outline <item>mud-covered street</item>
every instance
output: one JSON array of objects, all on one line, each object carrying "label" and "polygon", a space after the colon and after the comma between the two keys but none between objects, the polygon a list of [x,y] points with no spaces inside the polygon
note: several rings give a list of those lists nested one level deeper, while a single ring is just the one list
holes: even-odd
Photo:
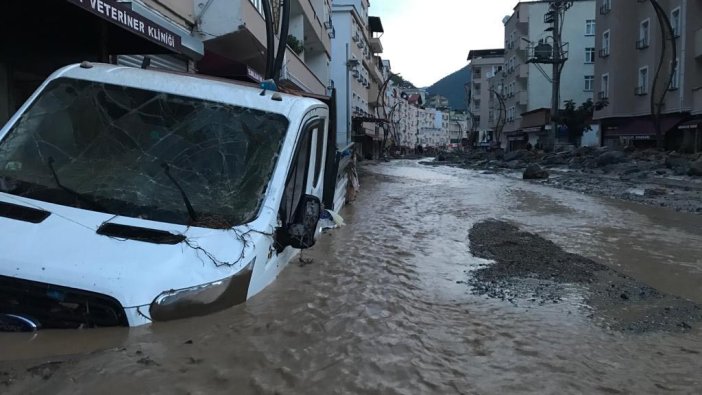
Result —
[{"label": "mud-covered street", "polygon": [[214,315],[133,329],[122,329],[0,334],[0,394],[145,393],[170,394],[230,393],[245,394],[426,394],[547,393],[698,393],[702,386],[702,234],[702,216],[664,208],[589,195],[470,169],[424,166],[413,160],[363,165],[359,198],[342,212],[347,225],[324,234],[316,246],[285,270],[275,283],[247,303]]}]

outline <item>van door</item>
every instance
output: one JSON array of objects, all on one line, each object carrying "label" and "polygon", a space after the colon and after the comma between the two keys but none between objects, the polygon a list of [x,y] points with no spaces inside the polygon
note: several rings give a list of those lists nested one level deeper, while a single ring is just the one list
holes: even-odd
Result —
[{"label": "van door", "polygon": [[323,196],[325,162],[328,138],[327,134],[328,122],[327,111],[321,108],[314,110],[307,114],[301,128],[300,135],[294,154],[291,166],[289,170],[279,213],[283,229],[293,221],[293,217],[302,197],[306,195],[315,196],[321,200]]}]

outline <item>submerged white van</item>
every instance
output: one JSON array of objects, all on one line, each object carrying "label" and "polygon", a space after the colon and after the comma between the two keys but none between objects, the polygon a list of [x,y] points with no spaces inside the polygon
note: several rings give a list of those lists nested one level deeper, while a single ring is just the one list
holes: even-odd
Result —
[{"label": "submerged white van", "polygon": [[131,326],[210,313],[247,300],[272,282],[298,249],[311,246],[316,238],[324,186],[329,124],[329,107],[319,100],[280,93],[209,78],[110,65],[84,63],[63,68],[51,75],[0,131],[0,329],[17,329]]}]

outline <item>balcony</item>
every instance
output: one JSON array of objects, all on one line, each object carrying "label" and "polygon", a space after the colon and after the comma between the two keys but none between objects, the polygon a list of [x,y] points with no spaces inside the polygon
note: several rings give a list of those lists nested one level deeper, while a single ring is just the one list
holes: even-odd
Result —
[{"label": "balcony", "polygon": [[372,51],[374,54],[378,54],[383,53],[383,47],[380,38],[376,37],[374,37],[370,39],[370,47]]},{"label": "balcony", "polygon": [[644,96],[648,94],[648,90],[647,87],[643,86],[639,86],[635,88],[635,95],[638,96]]},{"label": "balcony", "polygon": [[322,95],[326,94],[326,85],[322,83],[301,59],[292,51],[288,48],[286,51],[286,55],[281,77],[282,83],[292,84],[294,88],[313,93]]},{"label": "balcony", "polygon": [[647,38],[642,38],[644,39],[637,40],[636,43],[636,49],[642,50],[647,48],[650,46],[649,39]]},{"label": "balcony", "polygon": [[603,48],[599,50],[599,57],[602,58],[606,58],[610,56],[610,49],[608,48]]},{"label": "balcony", "polygon": [[597,96],[600,101],[609,99],[609,95],[608,92],[600,91]]},{"label": "balcony", "polygon": [[610,13],[611,11],[611,4],[605,3],[606,4],[602,4],[599,8],[599,13],[602,15],[606,15]]}]

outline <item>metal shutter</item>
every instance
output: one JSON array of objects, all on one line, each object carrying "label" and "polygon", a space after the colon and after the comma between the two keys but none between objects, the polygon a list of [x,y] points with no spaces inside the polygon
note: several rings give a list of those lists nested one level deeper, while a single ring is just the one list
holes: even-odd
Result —
[{"label": "metal shutter", "polygon": [[149,56],[151,59],[150,68],[172,71],[183,72],[189,72],[188,64],[189,64],[187,60],[174,55],[117,55],[115,64],[123,66],[136,67],[141,67],[144,56]]}]

